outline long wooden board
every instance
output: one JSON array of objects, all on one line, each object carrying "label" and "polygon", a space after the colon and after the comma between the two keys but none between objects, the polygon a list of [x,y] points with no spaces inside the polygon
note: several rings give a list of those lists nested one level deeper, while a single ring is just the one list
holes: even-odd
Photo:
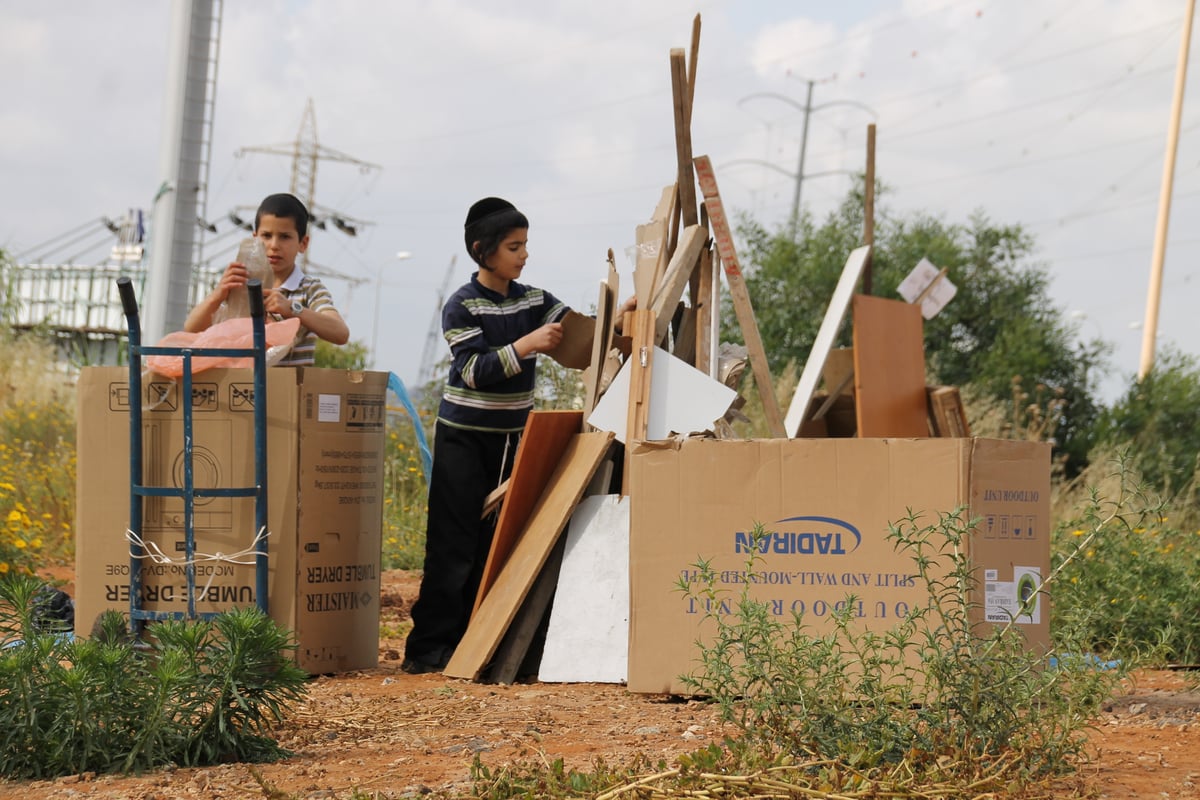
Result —
[{"label": "long wooden board", "polygon": [[906,437],[929,437],[923,340],[923,320],[919,306],[902,301],[856,294],[852,302],[852,318],[857,434],[860,438]]},{"label": "long wooden board", "polygon": [[738,323],[743,335],[768,426],[775,437],[783,437],[787,435],[773,386],[762,340],[734,246],[732,233],[720,198],[712,163],[708,156],[699,156],[694,159],[697,175],[712,228],[713,236],[725,274]]},{"label": "long wooden board", "polygon": [[[591,412],[599,398],[601,391],[601,381],[607,356],[610,349],[618,292],[619,279],[612,250],[608,250],[608,274],[606,280],[600,281],[597,309],[597,335],[593,337],[592,349],[589,366],[583,375],[584,391],[584,419]],[[587,432],[586,421],[582,431]]]},{"label": "long wooden board", "polygon": [[473,616],[462,640],[444,671],[447,676],[475,680],[487,665],[555,544],[594,473],[607,453],[614,436],[610,432],[574,433],[556,466],[544,492],[538,500],[521,535],[494,584]]},{"label": "long wooden board", "polygon": [[655,315],[656,325],[654,336],[654,344],[661,346],[665,339],[672,315],[683,294],[691,275],[695,270],[699,262],[701,252],[707,239],[707,231],[698,224],[685,228],[660,285],[657,286],[651,307]]},{"label": "long wooden board", "polygon": [[473,613],[477,612],[485,596],[494,583],[552,474],[562,454],[583,423],[583,411],[531,411],[517,449],[511,473],[482,578],[475,601]]}]

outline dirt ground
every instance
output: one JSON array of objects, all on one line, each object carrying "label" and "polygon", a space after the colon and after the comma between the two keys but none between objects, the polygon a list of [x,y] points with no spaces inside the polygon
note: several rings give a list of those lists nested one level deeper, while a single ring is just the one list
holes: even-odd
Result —
[{"label": "dirt ground", "polygon": [[[695,701],[631,694],[619,685],[519,683],[515,685],[486,685],[435,675],[410,676],[399,670],[403,639],[382,638],[378,668],[312,680],[307,700],[277,733],[280,743],[296,754],[285,761],[254,767],[238,764],[199,769],[166,770],[137,777],[80,775],[39,782],[0,782],[0,800],[87,798],[145,800],[175,800],[179,798],[349,798],[357,787],[360,797],[416,797],[437,788],[467,792],[470,765],[477,755],[488,768],[524,761],[563,759],[567,767],[586,769],[599,757],[612,767],[627,764],[639,753],[668,760],[721,739],[722,730],[713,708]],[[1080,776],[1087,796],[1112,800],[1200,798],[1200,695],[1185,672],[1143,672],[1108,704],[1092,735],[1093,759]],[[418,574],[398,571],[383,574],[383,631],[398,630],[416,596]]]}]

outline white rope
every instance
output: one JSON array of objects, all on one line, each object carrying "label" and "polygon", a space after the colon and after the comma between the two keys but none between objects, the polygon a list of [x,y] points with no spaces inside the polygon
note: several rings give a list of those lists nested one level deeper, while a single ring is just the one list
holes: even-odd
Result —
[{"label": "white rope", "polygon": [[136,555],[131,547],[130,553],[131,557],[147,559],[158,565],[192,566],[203,563],[216,561],[242,565],[255,565],[255,559],[245,560],[248,556],[258,556],[257,545],[271,534],[263,526],[248,547],[240,551],[230,554],[218,552],[211,554],[195,552],[192,559],[182,558],[173,558],[165,554],[156,543],[146,541],[130,530],[126,529],[126,539],[136,547],[141,547],[145,554]]},{"label": "white rope", "polygon": [[[126,530],[126,538],[134,547],[139,547],[144,551],[143,555],[137,555],[131,547],[130,557],[148,559],[157,565],[188,566],[211,562],[222,562],[246,566],[256,564],[257,545],[271,534],[263,526],[248,547],[231,555],[218,552],[211,554],[196,552],[191,560],[186,558],[178,559],[166,555],[156,543],[146,541],[129,529]],[[212,570],[204,586],[197,591],[196,600],[203,602],[217,574],[217,570]],[[248,556],[255,556],[255,559],[245,560]]]}]

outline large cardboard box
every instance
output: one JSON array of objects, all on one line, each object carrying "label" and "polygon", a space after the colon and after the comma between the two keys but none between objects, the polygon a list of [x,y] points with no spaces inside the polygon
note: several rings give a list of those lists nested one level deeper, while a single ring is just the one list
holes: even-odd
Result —
[{"label": "large cardboard box", "polygon": [[[377,666],[386,389],[387,373],[300,368],[267,369],[268,610],[273,619],[296,634],[298,665],[315,674]],[[125,367],[95,367],[82,370],[78,387],[77,442],[76,625],[79,636],[88,636],[101,611],[130,609],[130,444],[129,373]],[[190,402],[193,412],[194,484],[200,488],[254,487],[254,375],[249,369],[214,369],[194,374],[191,398],[181,398],[182,382],[147,373],[143,378],[143,486],[183,486],[183,402]],[[196,550],[194,593],[196,612],[212,612],[256,604],[254,498],[198,498],[193,506]],[[188,592],[184,562],[184,500],[158,497],[144,499],[143,540],[163,559],[142,558],[142,608],[164,612],[187,612]]]},{"label": "large cardboard box", "polygon": [[905,519],[911,511],[921,516],[922,526],[936,522],[938,514],[966,507],[966,519],[983,519],[968,541],[968,555],[979,571],[976,593],[970,599],[979,621],[1006,622],[1014,615],[1031,648],[1049,644],[1048,609],[1042,594],[1027,614],[1019,616],[1022,601],[1049,575],[1049,444],[981,439],[781,439],[746,441],[690,439],[637,444],[631,458],[631,590],[629,690],[650,693],[686,693],[681,677],[698,669],[698,640],[711,641],[713,625],[703,623],[703,604],[677,591],[681,575],[695,581],[698,561],[709,560],[732,604],[740,597],[756,523],[771,533],[757,566],[761,582],[752,584],[750,597],[766,603],[786,623],[795,609],[820,633],[829,632],[831,611],[851,593],[858,597],[862,627],[879,631],[891,628],[909,609],[928,604],[928,590],[915,580],[912,559],[888,541],[889,525]]}]

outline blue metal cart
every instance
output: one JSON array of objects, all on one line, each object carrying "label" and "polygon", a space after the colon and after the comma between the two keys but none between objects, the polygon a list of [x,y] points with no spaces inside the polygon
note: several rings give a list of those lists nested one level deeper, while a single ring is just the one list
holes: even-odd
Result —
[{"label": "blue metal cart", "polygon": [[[140,636],[147,622],[181,618],[208,618],[215,613],[196,613],[195,526],[196,498],[225,497],[252,497],[255,501],[255,532],[267,530],[266,401],[266,347],[263,298],[261,281],[248,281],[253,336],[251,348],[207,348],[142,346],[139,313],[131,278],[121,277],[117,283],[128,326],[130,433],[130,530],[132,534],[130,556],[130,631]],[[198,488],[194,482],[193,395],[192,359],[197,356],[251,358],[253,362],[255,486]],[[181,407],[183,429],[182,486],[146,486],[143,482],[142,356],[182,356]],[[142,542],[144,502],[145,497],[181,498],[184,507],[185,569],[187,592],[187,611],[169,612],[148,610],[143,607],[142,563],[147,554]],[[256,604],[264,613],[268,613],[268,566],[265,536],[255,535]]]}]

